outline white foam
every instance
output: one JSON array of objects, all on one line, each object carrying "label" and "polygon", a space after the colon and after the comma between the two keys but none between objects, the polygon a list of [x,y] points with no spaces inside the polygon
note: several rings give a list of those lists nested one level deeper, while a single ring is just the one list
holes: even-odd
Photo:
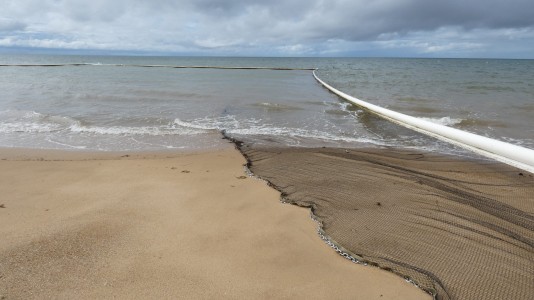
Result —
[{"label": "white foam", "polygon": [[71,133],[80,133],[100,135],[144,135],[153,136],[176,135],[193,135],[206,132],[204,130],[200,130],[186,126],[178,127],[174,124],[155,126],[141,126],[137,127],[121,126],[109,126],[109,127],[89,125],[84,125],[79,121],[70,117],[47,115],[32,111],[7,110],[5,111],[0,111],[0,133],[12,134],[15,133],[54,133],[58,132]]},{"label": "white foam", "polygon": [[456,118],[452,118],[447,116],[446,117],[438,118],[434,118],[418,117],[418,119],[419,119],[442,125],[446,126],[450,126],[454,125],[459,124],[464,120],[462,119]]},{"label": "white foam", "polygon": [[68,117],[46,115],[32,111],[20,111],[13,110],[0,112],[0,133],[15,134],[19,133],[36,134],[46,134],[48,142],[71,148],[78,147],[61,142],[65,136],[81,135],[92,138],[108,136],[136,137],[149,136],[157,137],[166,136],[190,136],[224,130],[229,134],[253,136],[270,136],[296,140],[305,139],[336,142],[359,143],[368,143],[378,145],[386,145],[383,141],[362,137],[355,137],[350,134],[346,135],[342,133],[338,134],[314,129],[288,127],[266,123],[262,120],[253,118],[239,119],[232,115],[199,118],[190,120],[183,120],[176,118],[171,124],[155,126],[107,126],[89,125]]},{"label": "white foam", "polygon": [[62,146],[61,148],[65,147],[67,148],[83,150],[81,149],[87,149],[87,147],[85,146],[80,146],[72,145],[64,143],[59,142],[51,139],[46,139],[46,141],[47,141],[54,144]]},{"label": "white foam", "polygon": [[294,138],[301,138],[317,140],[338,142],[359,143],[368,143],[383,146],[387,145],[383,142],[366,138],[355,138],[336,135],[321,131],[315,130],[308,130],[296,128],[274,127],[262,126],[241,129],[227,130],[228,134],[246,135],[278,136]]},{"label": "white foam", "polygon": [[339,107],[340,105],[341,110],[348,112],[350,112],[350,110],[348,110],[348,107],[352,106],[352,104],[348,102],[338,102]]},{"label": "white foam", "polygon": [[186,121],[176,119],[174,123],[183,127],[201,130],[224,130],[229,134],[253,136],[271,136],[310,139],[328,141],[363,143],[369,143],[382,146],[386,145],[384,142],[362,137],[349,137],[330,133],[318,130],[310,130],[303,128],[293,128],[276,126],[272,124],[264,123],[260,120],[251,118],[247,119],[237,120],[235,116],[228,115],[223,117],[213,118],[202,118]]},{"label": "white foam", "polygon": [[193,135],[201,133],[201,132],[193,130],[189,130],[181,128],[179,129],[172,126],[149,126],[137,127],[115,126],[108,127],[94,126],[83,126],[76,124],[69,128],[71,132],[76,133],[86,133],[102,135],[144,135],[153,136],[176,135]]},{"label": "white foam", "polygon": [[231,115],[216,117],[207,117],[194,119],[190,121],[184,121],[179,119],[175,119],[174,124],[183,127],[192,129],[208,131],[217,130],[231,130],[240,128],[244,128],[257,125],[260,121],[256,119],[251,118],[242,120],[237,120],[235,116]]},{"label": "white foam", "polygon": [[[181,120],[177,118],[174,120],[174,124],[182,127],[187,128],[199,130],[203,131],[214,130],[218,129],[213,122],[208,122],[208,118],[201,119],[197,119],[189,122]],[[207,122],[202,122],[205,121]]]},{"label": "white foam", "polygon": [[7,110],[0,112],[0,133],[42,133],[53,132],[63,130],[79,122],[74,119],[60,116],[54,116],[42,114],[32,111]]}]

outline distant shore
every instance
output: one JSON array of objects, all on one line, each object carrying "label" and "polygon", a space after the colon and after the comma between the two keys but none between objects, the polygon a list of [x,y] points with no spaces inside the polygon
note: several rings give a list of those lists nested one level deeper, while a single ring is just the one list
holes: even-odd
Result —
[{"label": "distant shore", "polygon": [[262,182],[246,176],[243,167],[245,159],[229,144],[227,149],[209,152],[183,153],[96,153],[14,149],[0,149],[0,236],[0,297],[7,299],[26,298],[312,298],[361,299],[430,299],[429,295],[398,276],[379,269],[350,263],[326,245],[316,233],[317,224],[310,219],[308,210],[280,203],[279,193]]}]

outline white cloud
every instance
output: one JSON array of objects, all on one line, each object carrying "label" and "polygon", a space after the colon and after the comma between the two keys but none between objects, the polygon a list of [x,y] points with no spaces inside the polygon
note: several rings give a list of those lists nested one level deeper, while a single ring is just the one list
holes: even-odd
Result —
[{"label": "white cloud", "polygon": [[[41,47],[48,48],[180,52],[212,54],[283,55],[347,55],[354,54],[415,55],[458,56],[467,55],[500,55],[496,49],[502,49],[502,55],[534,57],[534,40],[534,20],[530,13],[534,8],[534,2],[529,0],[475,0],[471,1],[455,0],[437,2],[424,0],[378,0],[374,1],[356,0],[248,0],[113,0],[5,0],[0,15],[0,45],[4,47]],[[488,48],[494,48],[490,54]]]}]

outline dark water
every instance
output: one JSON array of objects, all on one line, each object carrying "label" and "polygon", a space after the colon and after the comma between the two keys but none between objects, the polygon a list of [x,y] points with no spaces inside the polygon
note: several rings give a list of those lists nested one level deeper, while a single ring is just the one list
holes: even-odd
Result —
[{"label": "dark water", "polygon": [[104,150],[215,149],[221,146],[219,131],[224,129],[231,135],[259,143],[298,146],[391,146],[412,147],[454,152],[454,148],[379,119],[348,104],[324,89],[313,78],[310,71],[301,71],[144,68],[131,65],[215,66],[235,67],[240,66],[268,67],[319,68],[318,75],[334,87],[363,100],[414,116],[528,147],[534,149],[534,60],[476,60],[313,58],[215,58],[80,56],[11,56],[0,56],[0,64],[45,64],[88,63],[92,65],[49,67],[0,67],[0,147],[17,147]]}]

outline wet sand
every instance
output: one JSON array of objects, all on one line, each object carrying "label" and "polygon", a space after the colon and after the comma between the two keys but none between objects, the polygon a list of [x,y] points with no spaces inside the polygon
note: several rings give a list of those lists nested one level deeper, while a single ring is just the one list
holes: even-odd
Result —
[{"label": "wet sand", "polygon": [[110,154],[50,152],[0,149],[0,299],[60,298],[263,298],[430,299],[429,295],[394,274],[375,268],[354,264],[338,255],[319,238],[316,231],[317,225],[309,216],[309,210],[279,202],[280,194],[262,181],[247,177],[243,169],[244,159],[230,144],[227,150],[206,153]]},{"label": "wet sand", "polygon": [[256,175],[266,180],[282,193],[287,202],[312,209],[326,236],[355,260],[375,265],[411,279],[438,299],[534,299],[534,175],[494,161],[462,158],[413,150],[383,149],[274,148],[248,143],[235,142],[249,161],[249,168]]}]

